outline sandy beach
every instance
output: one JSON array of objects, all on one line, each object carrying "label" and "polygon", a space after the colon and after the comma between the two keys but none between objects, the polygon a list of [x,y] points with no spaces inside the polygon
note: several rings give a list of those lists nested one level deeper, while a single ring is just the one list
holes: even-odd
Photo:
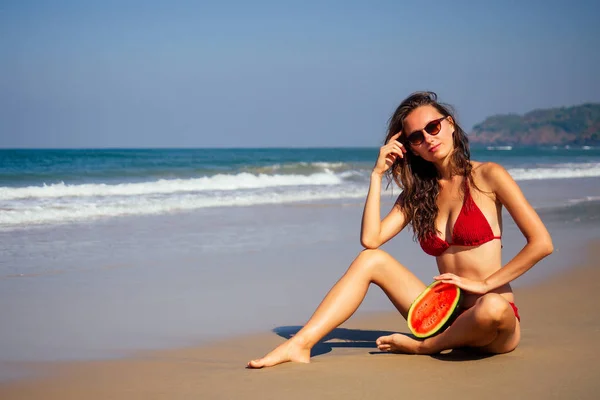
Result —
[{"label": "sandy beach", "polygon": [[600,344],[598,340],[600,333],[600,273],[596,261],[600,255],[600,241],[589,243],[587,261],[534,285],[517,288],[515,292],[522,319],[522,340],[520,346],[512,353],[487,357],[455,352],[433,356],[414,356],[379,353],[374,344],[375,338],[393,331],[407,332],[406,323],[398,314],[391,312],[375,313],[351,318],[315,348],[311,364],[306,365],[288,364],[261,370],[251,370],[244,368],[247,361],[263,354],[297,330],[298,326],[280,327],[271,332],[255,335],[248,335],[197,347],[139,353],[132,357],[116,360],[40,363],[22,364],[18,366],[35,373],[35,377],[0,384],[0,398],[5,400],[18,399],[260,399],[393,398],[408,396],[428,400],[445,394],[451,398],[595,399],[600,388]]}]

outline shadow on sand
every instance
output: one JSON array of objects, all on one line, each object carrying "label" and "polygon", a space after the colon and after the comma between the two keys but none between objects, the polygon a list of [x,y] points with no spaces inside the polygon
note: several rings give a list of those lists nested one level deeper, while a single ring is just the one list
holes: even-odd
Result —
[{"label": "shadow on sand", "polygon": [[[311,357],[313,357],[331,352],[335,348],[372,348],[377,349],[376,341],[379,337],[393,334],[398,332],[378,330],[362,330],[356,329],[336,328],[313,347],[311,351]],[[467,361],[484,359],[493,356],[493,354],[481,353],[474,349],[462,348],[432,355],[430,357],[443,361]],[[295,335],[303,326],[282,326],[272,330],[279,336],[288,339]],[[386,354],[392,354],[375,350],[368,353],[373,355]],[[399,333],[408,336],[413,337],[415,336],[405,333]]]},{"label": "shadow on sand", "polygon": [[[373,330],[364,330],[340,328],[336,328],[326,336],[311,349],[311,357],[317,356],[331,352],[333,348],[378,348],[375,342],[377,338],[395,333],[391,331]],[[282,337],[288,339],[295,335],[303,326],[284,326],[273,329],[273,332]],[[381,353],[377,351],[376,353]]]}]

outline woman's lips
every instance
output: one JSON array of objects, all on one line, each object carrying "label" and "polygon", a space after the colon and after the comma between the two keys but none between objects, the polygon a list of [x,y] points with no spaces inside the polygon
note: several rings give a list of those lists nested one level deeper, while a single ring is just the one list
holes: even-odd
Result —
[{"label": "woman's lips", "polygon": [[441,144],[437,144],[439,145],[436,145],[430,148],[429,151],[430,152],[434,152],[439,148]]}]

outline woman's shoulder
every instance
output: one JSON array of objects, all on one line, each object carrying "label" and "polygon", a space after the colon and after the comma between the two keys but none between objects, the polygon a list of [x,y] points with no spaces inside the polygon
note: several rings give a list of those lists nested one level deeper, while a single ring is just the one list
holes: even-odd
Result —
[{"label": "woman's shoulder", "polygon": [[478,186],[485,190],[492,190],[507,179],[511,179],[509,174],[502,165],[492,162],[485,162],[471,161],[473,178]]},{"label": "woman's shoulder", "polygon": [[502,165],[492,162],[487,162],[471,161],[472,171],[474,175],[478,175],[484,178],[492,178],[500,174],[507,174],[506,169]]}]

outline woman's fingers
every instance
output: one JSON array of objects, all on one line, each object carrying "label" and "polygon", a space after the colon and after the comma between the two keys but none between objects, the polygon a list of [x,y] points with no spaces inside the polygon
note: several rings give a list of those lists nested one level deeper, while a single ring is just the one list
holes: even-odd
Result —
[{"label": "woman's fingers", "polygon": [[394,148],[398,150],[402,157],[406,152],[406,148],[401,143],[397,142],[395,142]]},{"label": "woman's fingers", "polygon": [[380,148],[380,152],[379,157],[376,163],[376,168],[380,174],[386,171],[391,167],[398,157],[404,158],[404,153],[406,153],[406,150],[403,145],[399,142],[394,139],[399,137],[400,133],[393,136],[389,142]]},{"label": "woman's fingers", "polygon": [[401,157],[404,157],[404,154],[406,150],[403,148],[402,144],[399,143],[394,141],[394,142],[387,144],[389,145],[383,146],[385,147],[387,152],[392,152]]},{"label": "woman's fingers", "polygon": [[402,133],[402,131],[401,131],[396,134],[390,137],[389,143],[390,142],[398,140]]},{"label": "woman's fingers", "polygon": [[388,168],[394,163],[397,157],[396,155],[389,154],[386,158]]},{"label": "woman's fingers", "polygon": [[460,278],[457,276],[451,273],[445,273],[437,276],[434,276],[434,280],[443,282],[444,283],[448,283],[457,284],[460,282]]},{"label": "woman's fingers", "polygon": [[404,157],[404,156],[401,150],[393,147],[387,147],[389,148],[382,149],[381,154],[380,156],[384,157],[389,160],[391,156],[393,161],[394,160],[398,157]]}]

